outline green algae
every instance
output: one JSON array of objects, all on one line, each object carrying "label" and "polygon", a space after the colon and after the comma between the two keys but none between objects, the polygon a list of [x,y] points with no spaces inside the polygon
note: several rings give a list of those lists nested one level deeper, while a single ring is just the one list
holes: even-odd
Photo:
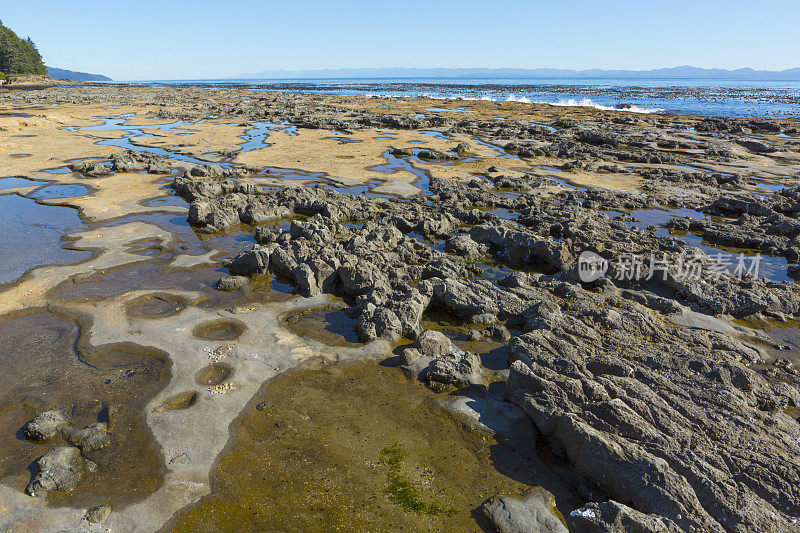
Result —
[{"label": "green algae", "polygon": [[421,499],[420,490],[408,479],[404,475],[402,471],[403,461],[408,455],[397,442],[381,450],[381,462],[388,467],[387,477],[388,481],[385,491],[392,496],[390,498],[406,510],[421,514],[433,515],[446,514],[453,514],[454,510],[445,510],[437,503],[426,502]]},{"label": "green algae", "polygon": [[775,329],[795,329],[800,328],[800,320],[790,319],[781,320],[768,317],[763,318],[739,318],[731,320],[736,324],[747,327],[751,329],[769,332]]},{"label": "green algae", "polygon": [[505,446],[487,434],[470,429],[441,406],[435,394],[404,376],[403,372],[367,361],[294,371],[268,382],[231,426],[232,437],[211,474],[212,493],[201,500],[199,504],[176,515],[165,530],[179,532],[216,531],[398,531],[482,531],[475,519],[475,510],[490,497],[498,493],[520,496],[534,479],[521,465],[504,463]]}]

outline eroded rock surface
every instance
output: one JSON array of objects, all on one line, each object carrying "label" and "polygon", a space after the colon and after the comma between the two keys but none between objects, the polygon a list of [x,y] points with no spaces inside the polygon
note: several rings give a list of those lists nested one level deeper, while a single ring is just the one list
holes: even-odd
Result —
[{"label": "eroded rock surface", "polygon": [[685,530],[705,531],[726,529],[770,530],[782,514],[785,528],[798,512],[798,455],[787,452],[800,438],[797,422],[782,411],[799,400],[796,388],[768,382],[746,365],[759,355],[756,347],[719,333],[670,327],[641,306],[574,290],[569,299],[536,311],[529,322],[531,331],[511,340],[507,397],[526,411],[539,430],[577,470],[615,500],[632,502],[637,511],[668,517]]},{"label": "eroded rock surface", "polygon": [[106,422],[100,422],[88,426],[82,429],[76,429],[68,427],[64,427],[61,431],[64,438],[69,444],[78,448],[84,453],[95,451],[106,446],[110,443],[110,436]]},{"label": "eroded rock surface", "polygon": [[544,533],[567,533],[567,529],[564,525],[553,513],[554,502],[541,491],[534,490],[520,499],[506,496],[497,496],[491,499],[481,507],[481,511],[499,533],[516,533],[528,531],[534,531]]},{"label": "eroded rock surface", "polygon": [[52,449],[37,460],[36,473],[25,491],[31,496],[42,496],[49,492],[58,491],[70,491],[76,487],[87,467],[87,462],[81,454],[80,449],[70,446],[63,446]]},{"label": "eroded rock surface", "polygon": [[568,522],[572,530],[588,533],[624,533],[628,532],[647,533],[677,533],[683,531],[669,519],[655,515],[646,515],[612,500],[600,504],[592,503],[571,513],[568,518]]},{"label": "eroded rock surface", "polygon": [[[382,129],[392,129],[399,138],[412,131],[436,131],[436,146],[411,138],[382,145],[377,153],[408,174],[400,190],[390,173],[366,194],[343,194],[366,173],[380,172],[355,160],[346,180],[308,166],[289,148],[294,173],[265,166],[276,152],[260,159],[234,145],[211,148],[166,135],[138,138],[129,151],[66,155],[60,161],[101,189],[127,172],[154,190],[171,178],[173,190],[190,204],[188,220],[198,233],[234,232],[253,224],[257,245],[227,261],[230,274],[214,286],[223,291],[244,288],[253,274],[268,274],[308,298],[325,293],[342,297],[360,340],[409,338],[414,343],[400,352],[399,362],[435,391],[491,389],[497,404],[524,411],[538,435],[528,452],[545,454],[580,491],[583,506],[566,515],[569,527],[581,531],[796,531],[798,527],[798,423],[789,416],[799,408],[797,372],[789,359],[779,359],[765,370],[776,348],[767,336],[734,324],[733,319],[785,321],[799,317],[800,292],[795,284],[727,272],[712,255],[730,247],[786,259],[790,276],[800,273],[798,168],[797,121],[632,115],[505,104],[456,103],[479,107],[479,114],[417,113],[417,102],[392,101],[392,108],[348,97],[226,90],[210,98],[207,90],[122,87],[69,87],[25,93],[4,92],[3,103],[23,107],[68,106],[149,104],[147,118],[198,121],[214,116],[235,140],[247,122],[270,121],[323,140],[334,129],[338,146],[367,141]],[[81,454],[104,446],[110,435],[101,423],[78,430],[53,410],[29,422],[22,434],[35,441],[60,437],[74,445],[53,449],[39,459],[29,493],[72,490],[89,464]],[[501,496],[483,509],[498,528],[561,528],[544,510],[550,503]],[[424,319],[441,313],[462,324],[470,341],[498,343],[506,363],[458,348]],[[579,256],[589,250],[609,264],[605,276],[582,283]],[[644,258],[633,276],[626,276],[625,254]],[[282,187],[285,177],[319,186]],[[409,198],[404,201],[384,193],[399,190]],[[331,157],[323,147],[315,164]],[[42,128],[43,116],[30,119]],[[686,276],[690,264],[699,275]],[[103,520],[103,510],[88,516]]]},{"label": "eroded rock surface", "polygon": [[[742,276],[712,268],[715,259],[679,238],[632,226],[598,211],[652,203],[653,199],[590,191],[557,196],[542,194],[507,197],[488,180],[469,187],[432,181],[433,196],[414,201],[346,196],[324,187],[242,192],[236,187],[182,178],[176,190],[191,190],[193,200],[211,210],[206,220],[234,223],[302,215],[285,229],[257,229],[255,248],[229,260],[230,272],[241,276],[268,271],[290,281],[302,296],[331,293],[345,298],[361,339],[417,337],[417,346],[406,349],[400,360],[435,390],[481,383],[478,358],[450,346],[439,336],[421,330],[420,321],[426,311],[443,311],[465,322],[491,324],[488,334],[509,343],[507,399],[523,409],[555,452],[591,486],[591,501],[598,506],[609,500],[630,502],[630,509],[603,510],[600,515],[609,528],[651,527],[695,531],[789,531],[800,514],[798,424],[783,409],[800,405],[797,387],[768,380],[749,367],[765,358],[765,344],[756,333],[710,317],[796,316],[800,310],[800,290],[792,284]],[[609,275],[591,284],[579,281],[578,255],[588,249],[609,261]],[[624,253],[644,256],[640,279],[624,279],[614,259]],[[498,261],[511,267],[503,280],[486,279],[474,260]],[[680,261],[691,260],[705,267],[695,279],[684,279]],[[516,220],[505,220],[476,207],[501,207],[520,213]],[[517,331],[513,336],[502,331],[500,321]]]},{"label": "eroded rock surface", "polygon": [[28,439],[35,441],[44,441],[55,436],[67,422],[68,417],[62,409],[55,408],[38,415],[24,426],[21,431],[23,436]]}]

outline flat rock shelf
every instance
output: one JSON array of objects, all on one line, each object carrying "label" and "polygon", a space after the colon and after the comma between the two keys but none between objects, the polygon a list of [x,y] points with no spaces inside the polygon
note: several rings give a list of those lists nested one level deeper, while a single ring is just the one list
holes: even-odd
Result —
[{"label": "flat rock shelf", "polygon": [[255,87],[76,85],[0,92],[0,219],[4,224],[0,271],[0,355],[5,384],[0,395],[0,529],[23,531],[329,531],[526,531],[791,532],[800,529],[800,376],[800,180],[799,119],[701,117],[516,102],[297,93]]}]

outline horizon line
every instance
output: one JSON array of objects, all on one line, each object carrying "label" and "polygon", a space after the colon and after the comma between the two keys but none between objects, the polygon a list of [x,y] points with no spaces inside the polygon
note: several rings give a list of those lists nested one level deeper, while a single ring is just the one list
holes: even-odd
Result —
[{"label": "horizon line", "polygon": [[[710,73],[717,73],[716,79],[727,79],[720,76],[722,73],[737,74],[751,73],[756,74],[794,74],[795,70],[800,77],[800,66],[777,70],[755,69],[751,67],[728,68],[718,67],[696,67],[689,65],[679,65],[672,67],[661,67],[646,69],[611,69],[601,68],[577,69],[546,67],[529,68],[525,67],[359,67],[288,69],[267,69],[257,72],[234,75],[195,76],[182,78],[141,79],[113,80],[122,82],[188,81],[203,81],[260,80],[284,79],[260,76],[269,73],[295,74],[310,73],[325,73],[371,71],[482,71],[489,72],[516,71],[519,75],[502,77],[498,79],[518,77],[523,80],[525,72],[550,71],[577,74],[595,73],[599,74],[610,73],[652,74],[661,71],[673,71],[681,69],[693,69],[700,74],[704,71]],[[310,76],[311,79],[387,79],[397,78],[430,79],[445,77],[438,75],[401,76],[381,75],[371,76],[333,76],[329,78],[322,76]],[[661,79],[704,79],[700,75],[666,75]],[[466,79],[479,79],[487,77],[475,74],[457,77]],[[566,79],[575,78],[592,79],[592,76],[576,76],[564,75],[559,77]],[[303,79],[302,75],[285,79]]]},{"label": "horizon line", "polygon": [[288,69],[284,68],[267,68],[263,71],[285,71],[290,72],[305,71],[328,70],[390,70],[394,69],[415,70],[432,70],[436,69],[451,70],[467,69],[472,70],[553,70],[582,72],[587,71],[624,71],[647,72],[659,70],[666,70],[684,68],[690,68],[700,70],[725,70],[729,71],[746,70],[751,70],[763,72],[782,72],[786,70],[800,69],[800,66],[780,69],[758,69],[750,66],[733,68],[719,67],[698,67],[687,64],[680,65],[644,68],[611,68],[603,67],[581,68],[551,67],[498,67],[476,66],[439,66],[431,67],[409,66],[381,66],[359,67],[328,67]]}]

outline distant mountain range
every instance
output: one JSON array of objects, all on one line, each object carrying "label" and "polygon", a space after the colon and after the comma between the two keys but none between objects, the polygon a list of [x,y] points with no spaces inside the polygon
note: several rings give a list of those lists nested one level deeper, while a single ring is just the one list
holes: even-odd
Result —
[{"label": "distant mountain range", "polygon": [[80,72],[56,68],[51,67],[47,67],[47,75],[53,78],[60,79],[66,79],[76,81],[112,81],[111,78],[102,75]]},{"label": "distant mountain range", "polygon": [[708,69],[689,66],[676,67],[647,70],[604,70],[600,69],[578,70],[542,68],[532,69],[499,68],[386,68],[329,69],[313,70],[267,70],[252,74],[236,76],[230,79],[363,78],[547,78],[638,78],[647,79],[658,78],[663,79],[668,78],[772,80],[800,80],[800,67],[779,71],[757,70],[749,68],[742,68],[733,70],[721,69]]}]

